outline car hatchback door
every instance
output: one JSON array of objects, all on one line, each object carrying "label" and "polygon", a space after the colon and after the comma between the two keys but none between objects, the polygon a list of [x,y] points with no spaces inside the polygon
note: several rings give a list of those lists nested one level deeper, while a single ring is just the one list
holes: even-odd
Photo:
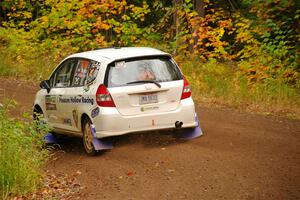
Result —
[{"label": "car hatchback door", "polygon": [[106,78],[108,89],[114,101],[116,107],[120,114],[127,116],[130,115],[134,115],[152,113],[166,112],[174,110],[178,108],[181,98],[183,86],[183,77],[177,66],[170,57],[164,56],[158,57],[150,57],[134,59],[129,59],[112,63],[108,67]]}]

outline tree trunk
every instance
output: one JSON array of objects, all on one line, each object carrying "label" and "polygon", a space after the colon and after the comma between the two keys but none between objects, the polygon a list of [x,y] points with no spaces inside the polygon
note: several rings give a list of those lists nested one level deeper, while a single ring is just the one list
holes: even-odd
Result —
[{"label": "tree trunk", "polygon": [[[175,33],[174,37],[176,38],[177,41],[177,38],[180,32],[180,24],[178,14],[176,9],[177,9],[180,4],[182,4],[182,0],[172,0],[173,8],[175,8],[173,15],[173,23],[175,27],[175,32],[174,35]],[[176,46],[173,53],[176,54],[177,47]],[[177,42],[176,43],[177,45]]]},{"label": "tree trunk", "polygon": [[203,0],[194,0],[195,9],[197,13],[198,13],[200,17],[204,17],[205,15],[205,4]]}]

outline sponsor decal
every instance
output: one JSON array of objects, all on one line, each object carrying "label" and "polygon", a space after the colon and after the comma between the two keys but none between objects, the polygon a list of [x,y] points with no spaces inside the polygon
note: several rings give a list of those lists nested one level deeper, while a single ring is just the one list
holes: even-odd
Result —
[{"label": "sponsor decal", "polygon": [[96,107],[96,108],[92,110],[91,114],[92,118],[94,118],[99,115],[100,110],[99,107]]},{"label": "sponsor decal", "polygon": [[72,113],[74,122],[76,127],[78,128],[78,115],[77,110],[73,110]]},{"label": "sponsor decal", "polygon": [[70,118],[64,118],[63,121],[64,124],[68,124],[68,125],[72,126],[72,123]]},{"label": "sponsor decal", "polygon": [[117,69],[122,68],[123,68],[127,65],[125,65],[125,61],[117,61],[119,62],[115,62],[115,66]]},{"label": "sponsor decal", "polygon": [[91,62],[88,73],[87,82],[89,84],[94,81],[97,76],[99,69],[101,65],[101,63],[100,62],[92,61]]},{"label": "sponsor decal", "polygon": [[56,96],[54,95],[47,95],[46,94],[45,99],[46,110],[54,110],[58,109],[56,107]]},{"label": "sponsor decal", "polygon": [[58,103],[78,103],[89,104],[93,105],[94,103],[94,99],[89,97],[80,97],[74,96],[76,97],[59,97],[58,101],[60,102]]},{"label": "sponsor decal", "polygon": [[82,103],[87,103],[93,105],[94,103],[94,99],[92,98],[86,97],[82,97]]},{"label": "sponsor decal", "polygon": [[153,110],[156,110],[160,108],[157,106],[153,106],[151,107],[141,107],[140,111],[141,109],[141,113],[142,112]]},{"label": "sponsor decal", "polygon": [[84,92],[88,92],[90,88],[88,84],[87,86],[83,87]]}]

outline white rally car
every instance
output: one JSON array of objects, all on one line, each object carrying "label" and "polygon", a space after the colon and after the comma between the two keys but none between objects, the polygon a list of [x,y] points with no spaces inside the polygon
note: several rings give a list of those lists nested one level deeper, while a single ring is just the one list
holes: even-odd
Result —
[{"label": "white rally car", "polygon": [[42,114],[44,119],[53,131],[60,134],[65,134],[83,137],[83,143],[87,154],[91,155],[95,154],[96,150],[93,140],[107,137],[142,131],[181,128],[194,128],[199,125],[195,112],[194,103],[192,99],[190,85],[184,77],[177,65],[170,55],[157,49],[141,47],[124,47],[122,48],[106,48],[74,54],[67,57],[56,68],[48,80],[42,81],[40,85],[41,88],[36,95],[34,106],[34,112]]}]

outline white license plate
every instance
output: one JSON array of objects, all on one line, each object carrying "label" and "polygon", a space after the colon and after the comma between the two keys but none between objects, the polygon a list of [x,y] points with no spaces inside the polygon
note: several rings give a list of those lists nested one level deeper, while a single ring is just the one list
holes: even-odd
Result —
[{"label": "white license plate", "polygon": [[139,101],[140,105],[144,104],[157,103],[158,101],[158,96],[156,94],[153,94],[149,95],[142,95],[139,97]]}]

